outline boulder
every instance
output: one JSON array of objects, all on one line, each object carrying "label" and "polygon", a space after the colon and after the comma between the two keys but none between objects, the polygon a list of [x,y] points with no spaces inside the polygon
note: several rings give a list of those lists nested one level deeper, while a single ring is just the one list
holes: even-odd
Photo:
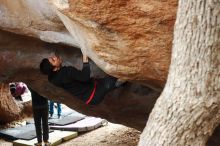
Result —
[{"label": "boulder", "polygon": [[[151,1],[115,0],[108,1],[104,0],[52,0],[48,2],[47,0],[38,1],[30,0],[18,0],[14,2],[7,0],[0,1],[0,28],[7,31],[0,31],[0,82],[5,83],[13,81],[22,81],[26,83],[41,94],[49,99],[61,102],[76,110],[85,114],[96,116],[100,116],[112,122],[119,123],[140,129],[144,127],[149,114],[166,81],[170,60],[173,31],[176,13],[177,4],[176,0]],[[54,86],[47,82],[47,77],[39,73],[39,64],[42,58],[50,56],[56,49],[63,58],[65,64],[75,66],[80,69],[82,67],[81,56],[81,52],[89,56],[92,70],[92,75],[96,77],[104,76],[107,74],[130,81],[126,86],[108,94],[103,102],[98,106],[87,106],[61,89]],[[23,35],[23,36],[12,34],[14,33]],[[9,31],[13,33],[5,32]]]},{"label": "boulder", "polygon": [[153,1],[154,0],[146,1],[120,0],[121,1],[112,0],[108,1],[82,0],[56,0],[50,1],[44,0],[40,1],[26,0],[20,0],[13,2],[6,0],[0,1],[0,16],[1,20],[0,24],[0,28],[12,32],[39,38],[43,41],[68,44],[79,48],[93,60],[98,67],[108,74],[124,79],[141,83],[156,88],[163,88],[168,72],[170,62],[171,48],[173,34],[173,30],[176,14],[177,0]]},{"label": "boulder", "polygon": [[[140,84],[130,82],[123,87],[121,87],[108,94],[100,105],[94,106],[87,105],[80,100],[72,96],[62,89],[54,86],[47,81],[47,76],[41,74],[39,70],[39,64],[42,58],[50,55],[53,50],[52,48],[57,48],[61,57],[64,59],[64,65],[72,65],[80,69],[82,68],[81,52],[78,50],[73,48],[60,45],[56,45],[47,43],[28,37],[21,36],[6,32],[0,30],[0,39],[5,43],[0,43],[0,81],[5,84],[6,89],[2,92],[4,97],[0,98],[0,102],[3,102],[7,99],[9,103],[13,102],[13,105],[16,105],[12,97],[8,95],[9,91],[7,86],[9,82],[21,81],[26,83],[39,93],[47,98],[51,100],[58,101],[83,114],[105,118],[111,122],[124,124],[130,127],[134,127],[141,130],[146,125],[147,116],[150,112],[156,100],[160,93]],[[11,109],[14,106],[9,106],[2,104],[0,108],[3,112],[5,117],[9,116],[9,112],[17,114],[11,117],[11,120],[15,120],[19,118],[16,115],[21,116],[24,110],[16,107]],[[106,75],[92,60],[90,60],[92,77],[102,77]],[[2,110],[5,106],[9,108],[6,110]],[[2,120],[7,118],[1,118]]]},{"label": "boulder", "polygon": [[77,42],[74,39],[69,33],[55,12],[50,6],[50,4],[45,0],[38,1],[32,0],[18,0],[11,2],[13,1],[7,0],[1,0],[0,3],[0,28],[14,33],[21,34],[26,36],[30,36],[35,37],[47,42],[56,43],[62,43],[73,46],[78,46]]}]

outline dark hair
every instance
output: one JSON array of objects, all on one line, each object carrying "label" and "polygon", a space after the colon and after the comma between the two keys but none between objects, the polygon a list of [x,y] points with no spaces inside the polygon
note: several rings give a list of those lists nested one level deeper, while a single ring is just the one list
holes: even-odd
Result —
[{"label": "dark hair", "polygon": [[40,69],[41,73],[45,74],[46,75],[50,75],[48,74],[52,73],[54,67],[49,61],[47,58],[45,58],[41,61],[40,65]]}]

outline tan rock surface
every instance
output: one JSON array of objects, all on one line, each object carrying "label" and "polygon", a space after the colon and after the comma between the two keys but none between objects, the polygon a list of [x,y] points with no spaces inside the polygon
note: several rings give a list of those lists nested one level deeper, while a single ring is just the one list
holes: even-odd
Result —
[{"label": "tan rock surface", "polygon": [[[47,80],[47,76],[41,74],[39,70],[39,64],[42,58],[49,56],[53,52],[53,48],[58,49],[63,60],[65,65],[72,65],[80,69],[82,67],[81,52],[76,49],[64,46],[56,45],[43,42],[33,38],[16,35],[4,31],[0,31],[0,81],[5,83],[13,81],[23,81],[34,89],[39,93],[47,98],[59,101],[80,112],[84,114],[89,115],[105,118],[110,121],[115,123],[119,123],[139,129],[144,127],[146,123],[147,117],[151,110],[157,97],[158,97],[160,92],[156,92],[144,86],[132,83],[128,83],[125,87],[117,89],[107,95],[104,101],[98,106],[88,106],[84,103],[78,99],[69,94],[65,91],[60,88],[52,86]],[[91,60],[90,62],[91,64],[92,76],[100,77],[105,75]]]},{"label": "tan rock surface", "polygon": [[63,43],[73,46],[77,46],[95,62],[105,72],[114,76],[129,80],[141,82],[149,86],[162,89],[165,83],[170,62],[170,56],[173,33],[173,28],[175,20],[177,1],[175,0],[154,1],[132,0],[112,0],[108,1],[82,0],[57,0],[48,2],[47,0],[38,1],[28,0],[18,0],[14,2],[7,0],[2,0],[0,3],[0,28],[5,30],[24,35],[36,37],[48,42]]},{"label": "tan rock surface", "polygon": [[177,4],[176,0],[155,1],[131,0],[119,0],[121,1],[113,0],[108,1],[86,0],[70,0],[65,3],[60,3],[57,1],[52,1],[58,11],[57,13],[71,34],[77,38],[81,48],[85,53],[89,55],[91,59],[106,72],[115,76],[131,80],[143,81],[146,83],[160,87],[164,85],[167,76],[170,59],[173,29],[175,18]]},{"label": "tan rock surface", "polygon": [[[74,46],[79,46],[85,54],[86,54],[96,63],[92,63],[92,71],[94,76],[99,76],[104,74],[101,70],[111,75],[135,82],[141,82],[149,86],[162,89],[165,82],[170,60],[170,50],[172,39],[172,34],[177,4],[175,0],[169,1],[137,1],[131,0],[127,1],[123,0],[119,1],[114,0],[108,1],[71,0],[67,1],[53,1],[49,4],[47,1],[19,0],[13,3],[8,0],[2,0],[0,3],[0,19],[1,17],[0,27],[5,30],[29,36],[33,36],[49,42],[60,42]],[[159,93],[137,84],[130,84],[125,88],[119,89],[108,95],[102,104],[98,107],[86,106],[81,102],[71,96],[60,89],[48,84],[47,78],[39,73],[39,64],[42,58],[47,57],[56,49],[60,51],[63,58],[66,64],[81,67],[81,54],[78,49],[71,47],[49,44],[32,38],[15,35],[11,33],[0,31],[0,78],[1,82],[18,81],[23,81],[31,86],[41,94],[51,99],[57,100],[85,114],[104,117],[113,122],[121,123],[138,128],[142,128],[145,124],[147,117]],[[72,36],[67,33],[70,32]]]},{"label": "tan rock surface", "polygon": [[35,37],[47,42],[49,42],[62,43],[74,46],[78,46],[77,42],[70,35],[63,24],[52,9],[47,1],[47,0],[36,1],[34,0],[18,0],[14,1],[8,0],[1,0],[0,3],[0,27],[1,29],[24,35],[29,36]]}]

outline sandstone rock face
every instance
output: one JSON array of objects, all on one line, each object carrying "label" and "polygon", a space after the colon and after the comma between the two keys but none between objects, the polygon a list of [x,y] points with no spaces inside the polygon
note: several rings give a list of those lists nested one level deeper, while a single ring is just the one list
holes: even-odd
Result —
[{"label": "sandstone rock face", "polygon": [[[156,1],[127,0],[129,1],[122,0],[118,1],[114,0],[107,1],[81,0],[56,0],[49,3],[45,0],[40,1],[28,0],[19,0],[15,2],[7,0],[2,0],[0,3],[0,28],[12,32],[41,39],[48,42],[59,42],[81,48],[82,52],[88,55],[94,63],[92,63],[92,71],[94,76],[103,76],[105,73],[128,80],[134,83],[137,81],[156,88],[162,88],[166,80],[170,60],[173,25],[174,25],[177,2],[173,0],[169,1]],[[12,81],[22,81],[31,86],[41,94],[51,99],[57,100],[68,105],[73,108],[86,114],[100,116],[117,123],[122,123],[140,128],[145,125],[146,117],[146,111],[150,112],[155,100],[159,93],[137,84],[129,84],[128,87],[117,90],[107,96],[106,100],[98,107],[86,106],[81,102],[69,95],[64,91],[49,84],[46,77],[40,74],[38,66],[42,58],[47,57],[56,49],[60,51],[63,58],[66,64],[81,67],[81,53],[78,48],[50,44],[28,37],[24,37],[1,31],[0,32],[0,81],[6,83]]]},{"label": "sandstone rock face", "polygon": [[51,42],[59,43],[63,43],[74,46],[78,46],[77,42],[70,35],[63,24],[59,19],[56,14],[50,7],[47,1],[45,0],[40,1],[30,0],[18,0],[14,1],[6,0],[1,0],[0,3],[0,28],[9,31],[20,34],[39,38],[44,41]]},{"label": "sandstone rock face", "polygon": [[28,0],[19,0],[15,2],[8,0],[2,0],[0,3],[0,27],[5,30],[25,35],[37,37],[48,42],[60,42],[81,48],[82,52],[88,55],[102,70],[111,75],[132,81],[137,81],[156,88],[162,88],[166,80],[170,61],[171,48],[173,28],[174,24],[177,4],[176,0],[153,1],[131,0],[112,0],[108,1],[104,0],[54,0],[49,3],[45,0],[40,1]]},{"label": "sandstone rock face", "polygon": [[77,36],[78,41],[82,50],[100,66],[103,70],[112,75],[131,80],[137,80],[146,82],[160,87],[165,83],[168,71],[170,60],[170,54],[172,39],[173,27],[175,20],[177,1],[173,0],[156,1],[152,0],[148,1],[138,0],[112,0],[108,1],[86,0],[69,0],[64,2],[62,1],[52,1],[52,2],[57,10],[58,15],[66,27],[73,36]]},{"label": "sandstone rock face", "polygon": [[[58,101],[69,106],[69,107],[82,113],[88,115],[101,117],[115,123],[120,123],[126,125],[130,127],[134,127],[141,130],[146,124],[147,116],[150,112],[156,100],[160,93],[141,85],[136,84],[132,83],[128,83],[125,87],[115,90],[107,95],[104,100],[100,105],[96,106],[88,106],[80,100],[70,95],[65,91],[60,88],[54,86],[47,81],[47,76],[41,74],[39,70],[39,64],[42,58],[49,56],[53,50],[50,48],[57,48],[60,54],[64,61],[64,65],[72,65],[80,69],[82,67],[81,52],[76,49],[68,47],[62,49],[64,46],[55,45],[46,43],[33,38],[25,37],[2,31],[0,31],[0,77],[0,81],[6,84],[13,81],[22,81],[30,86],[40,94],[52,100]],[[90,62],[91,64],[92,76],[100,77],[107,75],[101,70],[91,61]],[[0,98],[0,102],[4,103],[5,99],[12,99],[11,95],[7,97],[4,95],[8,94],[9,90],[7,89],[3,92],[4,98]],[[10,109],[4,110],[4,116],[8,116],[8,110],[12,110],[11,113],[16,113],[14,109]],[[0,106],[0,110],[6,106],[8,105],[2,104]],[[12,116],[13,120],[17,119],[16,115]],[[17,115],[21,115],[19,111]]]}]

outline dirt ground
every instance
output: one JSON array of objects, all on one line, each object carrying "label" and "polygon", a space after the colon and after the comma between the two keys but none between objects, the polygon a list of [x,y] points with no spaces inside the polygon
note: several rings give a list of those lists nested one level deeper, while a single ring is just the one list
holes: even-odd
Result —
[{"label": "dirt ground", "polygon": [[[89,132],[83,133],[79,133],[79,135],[75,138],[68,141],[59,145],[60,146],[136,146],[138,143],[141,132],[135,129],[124,126],[123,125],[115,124],[108,122],[108,124],[95,130]],[[25,121],[29,121],[33,117],[27,117],[20,121],[16,121],[8,124],[3,127],[0,126],[0,128],[13,127],[20,125],[25,125]],[[12,142],[8,141],[5,140],[0,138],[0,146],[13,146]],[[62,104],[62,109],[63,113],[64,111],[73,110]]]},{"label": "dirt ground", "polygon": [[[138,131],[132,128],[124,127],[126,126],[110,123],[107,125],[87,133],[81,134],[77,137],[73,139],[59,145],[60,146],[136,146],[138,143],[139,138],[140,134],[140,131]],[[13,144],[2,139],[0,139],[0,146],[12,146]]]},{"label": "dirt ground", "polygon": [[108,125],[97,129],[91,132],[86,133],[72,140],[65,143],[61,144],[61,146],[72,146],[70,145],[79,146],[134,146],[138,144],[139,136],[140,136],[140,132],[134,129],[126,127],[121,125],[109,123]]}]

